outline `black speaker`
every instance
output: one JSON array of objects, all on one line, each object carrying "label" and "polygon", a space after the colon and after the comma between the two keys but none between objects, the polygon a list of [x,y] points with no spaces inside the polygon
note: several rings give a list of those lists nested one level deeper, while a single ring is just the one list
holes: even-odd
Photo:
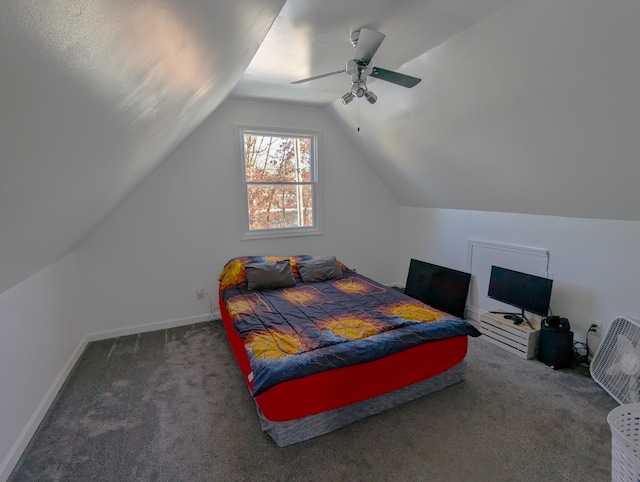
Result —
[{"label": "black speaker", "polygon": [[[539,342],[538,359],[545,364],[555,369],[572,367],[573,340],[573,332],[568,328],[568,320],[564,323],[559,323],[557,327],[548,326],[544,321],[541,328]],[[554,319],[551,324],[555,324]],[[565,318],[560,320],[567,320]]]}]

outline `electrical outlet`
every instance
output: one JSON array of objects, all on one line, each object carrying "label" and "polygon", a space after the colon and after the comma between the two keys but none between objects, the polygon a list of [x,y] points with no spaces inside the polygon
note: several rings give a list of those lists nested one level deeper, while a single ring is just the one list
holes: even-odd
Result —
[{"label": "electrical outlet", "polygon": [[204,294],[204,289],[197,289],[196,292],[196,298],[199,299],[204,299],[205,293]]},{"label": "electrical outlet", "polygon": [[597,351],[604,335],[603,331],[602,322],[595,320],[591,320],[590,328],[587,334],[587,343],[590,351],[593,355]]}]

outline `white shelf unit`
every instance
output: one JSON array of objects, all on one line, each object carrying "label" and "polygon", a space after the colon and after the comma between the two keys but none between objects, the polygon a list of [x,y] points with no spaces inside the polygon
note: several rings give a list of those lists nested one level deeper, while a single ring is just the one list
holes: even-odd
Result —
[{"label": "white shelf unit", "polygon": [[532,329],[525,323],[518,325],[513,324],[513,320],[505,319],[504,315],[485,312],[480,315],[480,330],[486,340],[507,350],[525,359],[535,358],[537,356],[540,331],[539,328]]}]

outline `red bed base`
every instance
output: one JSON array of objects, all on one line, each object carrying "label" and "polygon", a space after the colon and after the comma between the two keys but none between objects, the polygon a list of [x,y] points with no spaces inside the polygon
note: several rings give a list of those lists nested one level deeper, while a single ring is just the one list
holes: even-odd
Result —
[{"label": "red bed base", "polygon": [[[429,342],[377,360],[347,367],[334,369],[301,378],[283,382],[268,389],[254,398],[257,405],[267,419],[274,422],[290,421],[317,414],[369,399],[430,378],[452,368],[463,360],[467,353],[468,341],[467,336],[457,336],[448,339]],[[220,292],[219,303],[223,322],[232,350],[251,392],[253,388],[250,363],[243,344],[234,327],[232,318],[223,302]]]}]

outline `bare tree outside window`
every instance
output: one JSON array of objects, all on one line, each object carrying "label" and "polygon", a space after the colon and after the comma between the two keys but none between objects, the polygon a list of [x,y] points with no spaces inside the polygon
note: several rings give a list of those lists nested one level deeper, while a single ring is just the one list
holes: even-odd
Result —
[{"label": "bare tree outside window", "polygon": [[305,228],[314,227],[316,218],[314,210],[316,182],[315,163],[315,136],[285,135],[243,131],[244,169],[247,192],[249,231]]}]

